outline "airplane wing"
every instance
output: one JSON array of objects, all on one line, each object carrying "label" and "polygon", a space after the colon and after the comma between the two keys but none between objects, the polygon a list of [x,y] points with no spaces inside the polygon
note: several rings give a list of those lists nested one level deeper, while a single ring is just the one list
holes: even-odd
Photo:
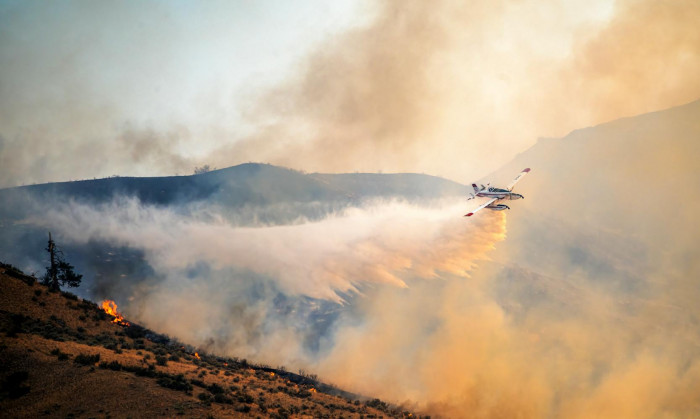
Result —
[{"label": "airplane wing", "polygon": [[506,189],[510,190],[508,191],[512,190],[516,183],[524,176],[530,171],[530,168],[526,168],[508,185]]},{"label": "airplane wing", "polygon": [[465,215],[466,216],[471,216],[476,212],[484,208],[499,199],[497,198],[493,198],[483,204]]}]

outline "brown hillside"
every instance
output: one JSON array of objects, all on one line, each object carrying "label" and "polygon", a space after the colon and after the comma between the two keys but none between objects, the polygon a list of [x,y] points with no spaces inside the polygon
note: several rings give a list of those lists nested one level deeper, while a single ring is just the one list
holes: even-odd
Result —
[{"label": "brown hillside", "polygon": [[370,418],[387,417],[412,417],[409,413],[393,408],[378,400],[354,400],[352,395],[318,382],[310,377],[250,364],[243,360],[194,353],[192,348],[136,325],[126,326],[114,323],[114,319],[92,302],[82,300],[68,293],[55,293],[4,264],[0,269],[0,355],[3,361],[0,370],[0,417],[176,417],[291,417],[295,418],[342,417]]}]

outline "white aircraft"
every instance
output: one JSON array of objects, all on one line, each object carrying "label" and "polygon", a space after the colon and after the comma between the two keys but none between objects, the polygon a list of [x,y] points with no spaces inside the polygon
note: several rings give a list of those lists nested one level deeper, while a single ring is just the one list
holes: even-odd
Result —
[{"label": "white aircraft", "polygon": [[469,200],[479,197],[485,197],[490,198],[489,200],[475,209],[465,215],[466,216],[471,216],[478,211],[484,208],[499,211],[509,209],[511,208],[504,204],[497,204],[496,202],[503,200],[509,200],[524,199],[523,195],[512,192],[513,188],[518,181],[530,171],[530,168],[525,168],[505,189],[490,187],[488,183],[485,187],[483,184],[479,190],[476,184],[472,184],[475,193],[470,194]]}]

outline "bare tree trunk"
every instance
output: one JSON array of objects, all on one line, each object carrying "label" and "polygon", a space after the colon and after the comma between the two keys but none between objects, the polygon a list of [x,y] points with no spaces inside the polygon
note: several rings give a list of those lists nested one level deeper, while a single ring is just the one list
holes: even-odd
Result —
[{"label": "bare tree trunk", "polygon": [[57,275],[57,268],[55,250],[55,244],[52,239],[50,231],[49,234],[49,239],[47,251],[48,250],[50,254],[50,274],[49,280],[50,288],[54,290],[59,290],[59,287]]}]

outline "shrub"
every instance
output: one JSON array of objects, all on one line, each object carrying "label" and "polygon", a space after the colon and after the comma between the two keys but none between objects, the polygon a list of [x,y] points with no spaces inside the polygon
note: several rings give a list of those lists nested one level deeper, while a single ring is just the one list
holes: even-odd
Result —
[{"label": "shrub", "polygon": [[233,400],[229,397],[228,397],[223,394],[215,394],[214,397],[214,401],[218,403],[233,404]]},{"label": "shrub", "polygon": [[74,362],[83,365],[93,365],[98,362],[99,362],[100,358],[100,354],[88,355],[90,354],[83,354],[81,353],[75,357]]},{"label": "shrub", "polygon": [[378,410],[385,411],[387,410],[388,406],[386,403],[378,399],[374,399],[370,401],[366,401],[365,404],[366,406],[374,408]]},{"label": "shrub", "polygon": [[305,389],[304,389],[295,394],[293,394],[297,397],[302,398],[306,398],[311,397],[312,393],[309,391]]},{"label": "shrub", "polygon": [[69,292],[62,291],[62,295],[68,299],[70,300],[77,301],[78,299],[79,298],[75,295]]},{"label": "shrub", "polygon": [[70,355],[62,352],[57,348],[55,349],[54,349],[49,353],[52,355],[57,356],[58,360],[61,361],[68,360]]},{"label": "shrub", "polygon": [[122,365],[117,361],[116,360],[109,363],[105,362],[100,363],[99,367],[102,369],[108,369],[116,371],[120,371],[122,369]]},{"label": "shrub", "polygon": [[165,356],[161,355],[157,355],[156,357],[156,361],[157,365],[164,366],[168,365],[167,364],[168,359]]},{"label": "shrub", "polygon": [[209,386],[208,385],[208,390],[213,394],[222,394],[225,392],[224,388],[219,385],[215,383],[214,383]]},{"label": "shrub", "polygon": [[185,392],[191,392],[193,387],[185,378],[182,374],[179,374],[175,376],[168,375],[164,375],[157,379],[157,383],[163,387]]},{"label": "shrub", "polygon": [[196,379],[191,379],[190,382],[194,385],[203,388],[207,388],[208,386],[203,381]]},{"label": "shrub", "polygon": [[146,333],[146,329],[140,326],[136,325],[129,325],[125,330],[125,335],[133,339],[140,339],[140,340],[139,344],[143,344],[143,342],[142,338],[145,337]]},{"label": "shrub", "polygon": [[241,393],[237,394],[237,400],[242,403],[245,403],[250,404],[254,402],[254,398],[252,396],[245,393]]},{"label": "shrub", "polygon": [[12,314],[10,317],[10,323],[6,330],[6,337],[17,337],[17,334],[23,332],[23,324],[30,319],[21,314]]},{"label": "shrub", "polygon": [[150,368],[146,368],[137,366],[121,365],[122,369],[129,372],[133,373],[137,376],[148,377],[156,377],[157,375],[154,369]]},{"label": "shrub", "polygon": [[[22,384],[28,379],[29,375],[28,371],[19,371],[9,375],[2,383],[0,387],[0,395],[4,396],[5,395],[12,399],[16,399],[30,392],[30,387]],[[0,396],[1,401],[3,397]]]},{"label": "shrub", "polygon": [[94,313],[93,311],[92,319],[97,322],[104,320],[105,320],[108,318],[108,314],[106,312],[102,311],[95,311]]},{"label": "shrub", "polygon": [[283,407],[280,406],[278,409],[277,414],[274,416],[273,417],[285,419],[289,417],[289,412]]}]

